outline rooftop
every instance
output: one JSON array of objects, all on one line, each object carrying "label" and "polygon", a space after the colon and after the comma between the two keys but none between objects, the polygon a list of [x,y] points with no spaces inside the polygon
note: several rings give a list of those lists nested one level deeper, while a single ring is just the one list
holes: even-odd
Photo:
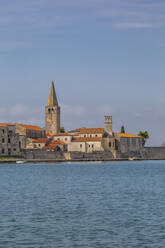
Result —
[{"label": "rooftop", "polygon": [[49,150],[53,150],[54,149],[59,145],[66,145],[66,143],[58,140],[53,140],[55,141],[50,142],[48,145],[43,147],[43,149]]},{"label": "rooftop", "polygon": [[81,134],[102,134],[102,133],[104,129],[105,128],[91,128],[84,127],[70,131],[73,132]]},{"label": "rooftop", "polygon": [[36,139],[31,139],[32,141],[32,143],[46,143],[48,140],[48,138],[38,138]]},{"label": "rooftop", "polygon": [[115,135],[116,136],[120,138],[142,138],[142,137],[132,134],[126,133],[116,132]]},{"label": "rooftop", "polygon": [[27,129],[32,130],[37,130],[41,131],[45,130],[37,126],[23,124],[15,123],[0,123],[0,127],[15,126],[21,126]]},{"label": "rooftop", "polygon": [[71,141],[74,142],[101,142],[102,138],[100,137],[78,137],[80,138],[75,138]]}]

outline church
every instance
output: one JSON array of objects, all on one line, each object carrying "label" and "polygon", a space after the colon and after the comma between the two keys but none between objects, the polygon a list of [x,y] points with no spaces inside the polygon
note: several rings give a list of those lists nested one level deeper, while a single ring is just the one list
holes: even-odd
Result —
[{"label": "church", "polygon": [[[123,153],[136,152],[142,148],[142,141],[141,137],[132,134],[116,132],[113,132],[112,127],[112,116],[104,116],[104,127],[93,128],[83,127],[63,133],[60,132],[60,107],[58,102],[56,93],[53,80],[52,80],[48,99],[48,103],[45,108],[45,130],[48,140],[52,141],[42,148],[47,150],[51,149],[56,149],[57,145],[57,142],[63,142],[64,147],[66,148],[62,150],[66,150],[69,152],[77,152],[88,153],[108,151],[112,153],[115,157],[117,152]],[[54,148],[53,147],[53,142],[56,142]],[[40,148],[42,145],[40,143]]]},{"label": "church", "polygon": [[41,128],[37,126],[28,125],[24,124],[12,123],[0,123],[0,155],[14,155],[18,154],[23,150],[37,150],[53,152],[72,153],[90,153],[105,152],[111,153],[115,159],[120,153],[123,156],[128,153],[140,151],[143,147],[142,142],[142,138],[136,135],[125,133],[113,132],[112,125],[112,116],[108,115],[104,117],[104,127],[93,128],[89,127],[82,127],[66,132],[67,133],[60,132],[60,115],[61,117],[60,108],[55,89],[54,83],[52,80],[47,104],[45,107],[45,128]]}]

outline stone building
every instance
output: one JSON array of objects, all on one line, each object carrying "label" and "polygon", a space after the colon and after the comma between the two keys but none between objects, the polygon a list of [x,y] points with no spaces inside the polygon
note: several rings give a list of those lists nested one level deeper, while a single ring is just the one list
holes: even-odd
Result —
[{"label": "stone building", "polygon": [[21,154],[20,153],[20,145],[19,134],[16,133],[16,127],[13,125],[0,124],[0,156],[17,155]]},{"label": "stone building", "polygon": [[139,136],[131,134],[126,133],[122,133],[119,132],[115,133],[116,147],[116,149],[117,149],[122,153],[126,153],[140,151],[143,147],[142,142],[142,138]]},{"label": "stone building", "polygon": [[59,107],[56,94],[53,81],[52,81],[49,95],[48,99],[48,103],[46,107],[45,108],[45,126],[46,132],[48,135],[51,134],[55,134],[60,132],[60,107]]},{"label": "stone building", "polygon": [[14,124],[16,128],[16,133],[20,134],[18,135],[26,136],[28,138],[34,138],[34,139],[38,138],[42,138],[46,137],[45,131],[44,129],[37,126],[31,125],[20,124],[16,123],[17,124]]},{"label": "stone building", "polygon": [[67,144],[65,142],[57,140],[55,140],[51,141],[52,142],[46,144],[43,148],[43,149],[47,151],[51,151],[55,152],[53,151],[60,152],[67,152]]},{"label": "stone building", "polygon": [[141,137],[131,134],[126,133],[124,134],[117,132],[113,132],[112,129],[112,116],[105,116],[104,119],[104,128],[90,128],[84,127],[77,129],[71,131],[67,133],[58,133],[53,136],[52,139],[62,141],[66,143],[68,152],[81,152],[88,153],[105,151],[110,152],[116,156],[117,151],[119,153],[126,153],[138,151],[142,149],[142,141]]},{"label": "stone building", "polygon": [[45,130],[37,126],[29,125],[20,124],[16,123],[0,123],[0,127],[8,127],[8,128],[12,127],[14,128],[14,132],[19,138],[19,145],[18,149],[26,149],[27,144],[29,143],[29,139],[33,139],[44,138],[46,137]]},{"label": "stone building", "polygon": [[49,139],[47,138],[36,138],[38,139],[27,138],[26,141],[26,149],[42,149],[49,141]]},{"label": "stone building", "polygon": [[78,138],[73,138],[72,142],[69,144],[68,145],[68,151],[71,152],[80,152],[89,153],[97,151],[104,151],[101,141],[102,141],[102,138],[100,137],[80,137]]}]

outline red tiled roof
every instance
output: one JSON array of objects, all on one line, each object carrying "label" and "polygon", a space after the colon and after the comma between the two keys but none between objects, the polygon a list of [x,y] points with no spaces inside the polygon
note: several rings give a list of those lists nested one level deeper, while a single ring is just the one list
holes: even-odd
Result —
[{"label": "red tiled roof", "polygon": [[0,123],[0,125],[1,127],[14,126],[18,125],[30,130],[37,130],[41,131],[45,130],[37,126],[29,125],[14,123]]},{"label": "red tiled roof", "polygon": [[102,133],[104,129],[105,128],[89,128],[84,127],[77,129],[71,131],[76,132],[82,134],[102,134]]},{"label": "red tiled roof", "polygon": [[53,150],[54,149],[59,145],[55,144],[49,144],[48,146],[44,146],[43,149],[48,150]]},{"label": "red tiled roof", "polygon": [[62,141],[58,140],[54,140],[50,143],[52,144],[65,145],[66,145],[66,143]]},{"label": "red tiled roof", "polygon": [[80,138],[75,138],[71,141],[74,142],[101,142],[102,138],[100,137],[78,137]]},{"label": "red tiled roof", "polygon": [[13,124],[11,123],[10,123],[0,123],[0,127],[15,126],[14,122]]},{"label": "red tiled roof", "polygon": [[83,128],[73,129],[75,130],[70,130],[69,133],[75,133],[80,132],[81,129],[86,127],[81,127]]},{"label": "red tiled roof", "polygon": [[53,136],[78,136],[80,134],[74,133],[58,133]]},{"label": "red tiled roof", "polygon": [[48,140],[48,138],[39,138],[35,139],[32,139],[32,143],[46,143]]},{"label": "red tiled roof", "polygon": [[31,130],[35,130],[42,131],[45,130],[37,126],[30,125],[22,124],[17,124],[25,128]]},{"label": "red tiled roof", "polygon": [[50,143],[49,144],[49,145],[43,147],[43,149],[45,149],[49,150],[54,149],[59,145],[66,145],[66,143],[58,140],[55,140]]},{"label": "red tiled roof", "polygon": [[46,136],[49,137],[55,136],[54,135],[54,133],[46,133]]}]

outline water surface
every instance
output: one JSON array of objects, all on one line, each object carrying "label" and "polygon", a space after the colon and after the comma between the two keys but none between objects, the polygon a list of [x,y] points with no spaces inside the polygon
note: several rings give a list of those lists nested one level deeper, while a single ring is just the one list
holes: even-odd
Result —
[{"label": "water surface", "polygon": [[161,248],[165,248],[165,161],[154,161],[136,162],[118,162],[79,164],[74,163],[66,164],[48,164],[0,165],[0,248],[70,248],[74,247],[95,248],[131,248],[135,247],[140,248],[146,247]]}]

